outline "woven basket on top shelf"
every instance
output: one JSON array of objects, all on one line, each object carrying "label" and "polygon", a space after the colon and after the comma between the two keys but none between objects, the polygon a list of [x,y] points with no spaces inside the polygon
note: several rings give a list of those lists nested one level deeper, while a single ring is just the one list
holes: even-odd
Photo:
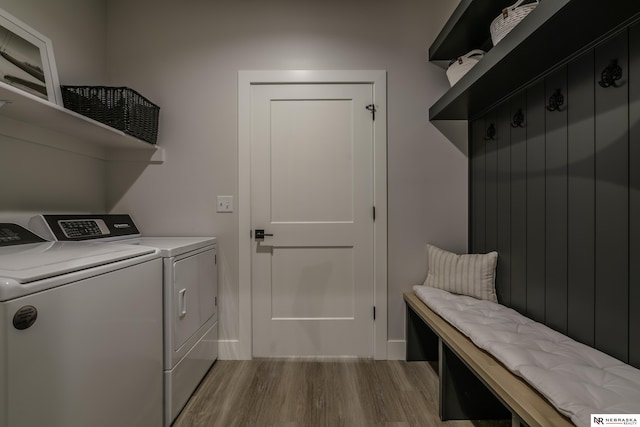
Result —
[{"label": "woven basket on top shelf", "polygon": [[451,62],[446,72],[450,85],[453,86],[467,73],[484,57],[485,53],[484,51],[475,49]]},{"label": "woven basket on top shelf", "polygon": [[71,86],[61,85],[64,107],[112,127],[132,136],[150,143],[155,144],[157,139],[159,111],[159,107],[151,102],[135,91],[126,87],[82,86]]},{"label": "woven basket on top shelf", "polygon": [[490,31],[493,44],[495,46],[518,24],[534,9],[538,6],[540,0],[534,0],[532,3],[524,4],[525,0],[518,0],[516,3],[504,9],[500,15],[494,19],[490,26]]}]

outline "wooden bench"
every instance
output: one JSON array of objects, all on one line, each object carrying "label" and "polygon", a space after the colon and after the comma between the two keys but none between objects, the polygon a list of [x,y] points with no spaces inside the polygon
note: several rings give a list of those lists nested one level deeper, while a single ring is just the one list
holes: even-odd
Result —
[{"label": "wooden bench", "polygon": [[407,307],[406,338],[407,342],[406,361],[438,361],[440,381],[440,416],[441,420],[468,419],[478,420],[485,419],[512,419],[512,426],[573,426],[572,422],[558,411],[539,393],[522,379],[512,373],[487,352],[475,346],[473,342],[424,304],[414,292],[406,292],[404,297]]}]

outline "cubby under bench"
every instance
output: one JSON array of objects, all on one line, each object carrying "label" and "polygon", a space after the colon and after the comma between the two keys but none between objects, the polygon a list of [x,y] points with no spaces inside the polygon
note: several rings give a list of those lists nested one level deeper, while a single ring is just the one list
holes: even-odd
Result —
[{"label": "cubby under bench", "polygon": [[406,339],[406,361],[437,361],[440,380],[440,418],[444,420],[467,419],[473,420],[492,419],[511,419],[513,427],[522,425],[535,426],[573,426],[572,422],[558,411],[539,393],[526,382],[511,372],[490,354],[476,346],[472,341],[428,307],[414,292],[408,292],[403,295],[407,306]]}]

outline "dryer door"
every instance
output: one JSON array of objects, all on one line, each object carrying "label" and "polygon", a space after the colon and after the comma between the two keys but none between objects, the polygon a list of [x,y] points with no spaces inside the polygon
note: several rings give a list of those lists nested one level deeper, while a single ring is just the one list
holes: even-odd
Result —
[{"label": "dryer door", "polygon": [[217,291],[217,274],[214,250],[208,250],[175,261],[173,267],[173,279],[174,331],[173,350],[178,351],[186,342],[209,318],[215,314],[215,298]]}]

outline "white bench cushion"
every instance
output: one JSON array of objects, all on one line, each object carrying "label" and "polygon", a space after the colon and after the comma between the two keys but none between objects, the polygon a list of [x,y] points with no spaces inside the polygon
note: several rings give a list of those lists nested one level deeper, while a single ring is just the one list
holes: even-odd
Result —
[{"label": "white bench cushion", "polygon": [[600,351],[571,339],[564,335],[526,317],[514,310],[493,302],[455,294],[425,286],[414,286],[414,292],[426,305],[472,340],[476,346],[490,353],[510,370],[524,379],[548,399],[559,411],[567,416],[578,426],[590,426],[590,415],[603,413],[626,414],[640,414],[640,370],[624,363]]}]

